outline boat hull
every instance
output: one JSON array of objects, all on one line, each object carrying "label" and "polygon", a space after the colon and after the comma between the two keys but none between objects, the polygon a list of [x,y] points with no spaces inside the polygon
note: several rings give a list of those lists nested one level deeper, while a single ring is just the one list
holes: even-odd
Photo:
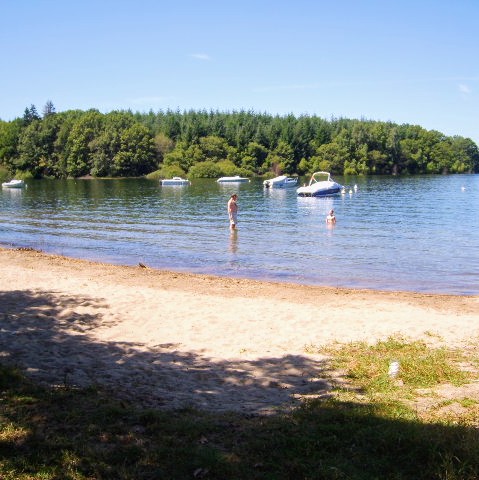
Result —
[{"label": "boat hull", "polygon": [[236,176],[234,177],[222,177],[218,179],[217,178],[217,183],[245,183],[249,182],[249,179],[247,178]]},{"label": "boat hull", "polygon": [[278,177],[268,180],[264,180],[263,184],[265,188],[279,188],[277,189],[285,188],[289,188],[296,187],[297,185],[298,179],[284,176],[280,176],[282,177]]},{"label": "boat hull", "polygon": [[315,197],[330,196],[335,195],[340,193],[342,187],[339,185],[336,185],[327,187],[315,189],[309,189],[309,187],[300,187],[297,191],[297,195],[305,197]]},{"label": "boat hull", "polygon": [[191,184],[190,180],[179,178],[180,177],[175,177],[171,179],[165,179],[160,181],[162,186],[186,186]]},{"label": "boat hull", "polygon": [[22,188],[26,185],[25,184],[23,180],[13,180],[11,181],[2,183],[2,187],[5,188]]}]

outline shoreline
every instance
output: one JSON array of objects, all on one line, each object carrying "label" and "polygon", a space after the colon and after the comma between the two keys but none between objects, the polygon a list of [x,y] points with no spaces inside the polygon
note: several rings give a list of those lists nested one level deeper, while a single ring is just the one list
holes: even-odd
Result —
[{"label": "shoreline", "polygon": [[303,283],[289,279],[255,278],[240,275],[236,276],[231,276],[205,272],[194,272],[186,269],[182,270],[175,270],[164,267],[145,264],[141,261],[137,264],[110,262],[108,260],[77,257],[52,251],[44,250],[40,248],[15,244],[0,244],[0,250],[27,252],[33,252],[47,256],[52,258],[57,257],[75,261],[84,262],[96,265],[101,265],[122,268],[131,268],[136,269],[140,264],[151,271],[153,271],[164,274],[214,278],[218,280],[235,280],[263,284],[304,288],[327,289],[332,289],[342,291],[361,292],[359,291],[392,294],[400,294],[398,293],[417,295],[447,297],[479,297],[479,292],[469,292],[465,293],[442,291],[436,291],[409,289],[372,287],[364,286],[332,285],[310,282]]},{"label": "shoreline", "polygon": [[479,337],[479,296],[470,296],[324,287],[204,275],[100,263],[60,256],[29,249],[9,249],[0,247],[0,317],[2,321],[1,351],[2,362],[19,365],[28,375],[46,385],[99,386],[112,390],[121,398],[155,408],[179,408],[190,406],[213,411],[231,410],[252,413],[265,413],[291,407],[303,398],[326,395],[330,387],[324,379],[327,365],[325,356],[312,352],[332,342],[376,341],[399,335],[409,339],[420,339],[432,344],[458,348]]}]

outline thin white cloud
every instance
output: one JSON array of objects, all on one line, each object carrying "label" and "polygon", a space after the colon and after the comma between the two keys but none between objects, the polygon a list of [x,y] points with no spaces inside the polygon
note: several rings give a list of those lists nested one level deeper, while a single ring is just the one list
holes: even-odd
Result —
[{"label": "thin white cloud", "polygon": [[211,59],[211,58],[208,54],[200,53],[197,53],[189,55],[193,58],[204,61],[210,61]]},{"label": "thin white cloud", "polygon": [[471,90],[469,86],[465,84],[459,84],[458,87],[460,92],[464,94],[470,94],[471,92]]}]

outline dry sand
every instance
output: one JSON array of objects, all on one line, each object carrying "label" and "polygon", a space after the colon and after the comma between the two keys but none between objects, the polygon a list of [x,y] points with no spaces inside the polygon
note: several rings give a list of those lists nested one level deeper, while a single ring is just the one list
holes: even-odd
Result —
[{"label": "dry sand", "polygon": [[314,348],[336,341],[345,342],[362,340],[372,342],[394,335],[452,346],[462,346],[479,337],[479,296],[457,296],[326,288],[177,273],[138,267],[116,266],[73,259],[26,250],[0,249],[0,362],[18,365],[30,376],[45,384],[79,386],[98,385],[112,390],[118,397],[156,408],[195,407],[213,411],[230,410],[257,413],[265,413],[294,406],[301,398],[326,394],[330,385],[325,380],[326,357],[316,353]]}]

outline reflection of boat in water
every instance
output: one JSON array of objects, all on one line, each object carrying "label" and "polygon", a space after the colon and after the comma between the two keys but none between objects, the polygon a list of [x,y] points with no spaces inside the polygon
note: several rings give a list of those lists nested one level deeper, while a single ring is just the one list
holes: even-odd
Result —
[{"label": "reflection of boat in water", "polygon": [[242,183],[249,182],[249,178],[241,177],[237,175],[238,176],[227,176],[218,178],[217,181],[219,183]]},{"label": "reflection of boat in water", "polygon": [[25,186],[25,182],[22,180],[18,180],[14,179],[10,181],[2,183],[2,187],[5,188],[22,188]]},{"label": "reflection of boat in water", "polygon": [[271,179],[265,180],[263,184],[265,188],[285,188],[294,187],[297,185],[298,179],[297,177],[293,178],[294,177],[289,177],[282,175]]},{"label": "reflection of boat in water", "polygon": [[[321,197],[321,201],[318,201],[318,197],[304,196],[297,196],[296,203],[297,203],[298,211],[302,212],[307,215],[312,214],[317,215],[321,218],[325,218],[329,211],[334,208],[335,204],[335,199],[331,196],[325,196]],[[285,192],[280,190],[279,190],[279,192]]]},{"label": "reflection of boat in water", "polygon": [[184,179],[180,177],[172,177],[174,178],[160,180],[160,184],[163,186],[183,186],[190,185],[191,183],[188,179]]},{"label": "reflection of boat in water", "polygon": [[308,186],[299,187],[296,191],[298,196],[302,196],[313,197],[334,195],[340,193],[343,187],[338,183],[333,180],[329,172],[314,172],[311,178]]}]

